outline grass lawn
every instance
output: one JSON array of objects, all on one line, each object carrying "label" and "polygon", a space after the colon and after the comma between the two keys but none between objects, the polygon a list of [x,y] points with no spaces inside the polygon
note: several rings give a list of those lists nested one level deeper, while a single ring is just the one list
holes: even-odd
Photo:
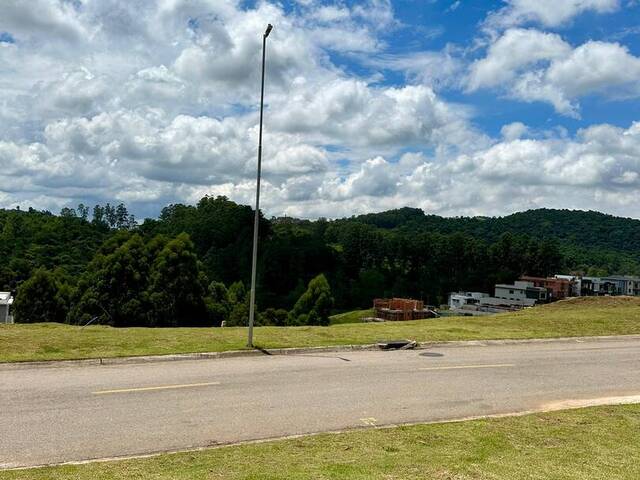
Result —
[{"label": "grass lawn", "polygon": [[637,480],[640,476],[640,405],[629,405],[586,409],[507,418],[434,425],[426,425],[322,435],[297,439],[208,450],[198,452],[163,455],[152,458],[0,473],[0,480],[80,480],[151,479],[157,480],[218,479],[349,479],[394,479],[477,480],[481,479],[530,480],[594,480],[598,479]]},{"label": "grass lawn", "polygon": [[356,310],[335,315],[331,316],[330,319],[331,325],[334,325],[350,323],[362,323],[362,318],[367,317],[372,317],[374,314],[373,309],[367,309],[363,310]]},{"label": "grass lawn", "polygon": [[[537,307],[518,312],[486,317],[451,317],[405,322],[345,324],[322,327],[258,327],[255,331],[255,344],[264,348],[340,345],[373,343],[379,340],[405,338],[421,342],[454,340],[547,338],[551,337],[640,334],[640,298],[626,297],[588,298],[584,297]],[[238,350],[246,347],[246,328],[172,328],[163,329],[129,328],[118,329],[102,326],[91,326],[84,328],[58,324],[34,324],[30,325],[0,325],[0,362],[114,357],[119,356]]]}]

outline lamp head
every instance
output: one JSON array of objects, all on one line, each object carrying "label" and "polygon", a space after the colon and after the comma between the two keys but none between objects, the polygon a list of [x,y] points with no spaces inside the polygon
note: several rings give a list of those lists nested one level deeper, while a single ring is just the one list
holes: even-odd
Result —
[{"label": "lamp head", "polygon": [[264,37],[267,38],[271,32],[273,28],[274,27],[270,24],[269,23],[265,32]]}]

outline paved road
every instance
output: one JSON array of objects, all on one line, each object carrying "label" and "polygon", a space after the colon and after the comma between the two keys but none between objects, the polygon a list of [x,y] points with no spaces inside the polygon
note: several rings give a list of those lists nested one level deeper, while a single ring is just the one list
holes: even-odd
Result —
[{"label": "paved road", "polygon": [[0,368],[0,465],[5,468],[191,448],[220,443],[393,423],[432,421],[543,408],[552,402],[640,394],[640,340],[621,339],[518,345],[441,347],[426,351],[367,352],[221,359],[112,366],[85,366],[15,369]]}]

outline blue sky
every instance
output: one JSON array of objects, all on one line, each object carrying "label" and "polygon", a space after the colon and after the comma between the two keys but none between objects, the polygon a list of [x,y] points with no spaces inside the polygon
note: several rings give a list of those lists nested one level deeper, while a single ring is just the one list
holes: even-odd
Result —
[{"label": "blue sky", "polygon": [[280,2],[264,0],[5,0],[0,21],[0,188],[0,207],[32,206],[53,211],[80,203],[126,202],[138,216],[154,216],[170,202],[194,203],[203,195],[224,195],[248,205],[254,201],[261,35],[268,22],[276,26],[269,40],[263,202],[266,214],[335,217],[408,206],[443,215],[502,215],[530,208],[592,209],[638,218],[637,200],[640,190],[640,3],[636,0],[375,0],[353,1],[289,0]]},{"label": "blue sky", "polygon": [[[398,54],[425,51],[437,51],[453,46],[463,49],[471,49],[466,54],[469,59],[482,58],[483,49],[473,50],[473,45],[489,12],[496,11],[505,6],[503,1],[462,0],[458,2],[449,0],[406,0],[393,3],[395,15],[401,25],[382,36],[388,44],[387,52]],[[623,127],[636,120],[640,111],[640,98],[626,98],[622,101],[611,101],[599,95],[589,95],[581,99],[581,119],[568,118],[556,114],[551,106],[537,103],[532,104],[512,101],[493,92],[461,92],[454,89],[444,89],[440,92],[444,97],[456,102],[463,102],[474,106],[477,110],[476,124],[492,135],[498,135],[503,124],[517,121],[521,121],[535,128],[545,129],[552,125],[560,125],[572,132],[595,123],[609,123]],[[544,30],[559,33],[568,42],[576,46],[592,40],[607,42],[619,42],[627,47],[632,54],[640,57],[640,9],[629,1],[630,8],[621,8],[614,12],[603,14],[587,12],[558,27]],[[402,85],[406,80],[401,73],[388,72],[383,83],[390,85]],[[349,62],[348,58],[342,60],[357,72],[362,73],[359,62]],[[289,8],[295,8],[295,2],[288,2]],[[526,25],[530,27],[536,23],[531,22]]]}]

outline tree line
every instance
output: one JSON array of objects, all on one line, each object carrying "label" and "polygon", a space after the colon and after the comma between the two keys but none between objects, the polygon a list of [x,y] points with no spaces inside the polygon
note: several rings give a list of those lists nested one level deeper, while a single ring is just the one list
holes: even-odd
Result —
[{"label": "tree line", "polygon": [[[14,311],[17,322],[28,323],[52,321],[80,325],[105,324],[117,327],[140,326],[148,327],[207,326],[220,326],[223,321],[229,326],[243,326],[248,324],[249,295],[241,281],[234,282],[227,288],[224,283],[215,281],[210,283],[196,254],[194,245],[188,234],[182,233],[173,238],[160,234],[145,240],[140,234],[121,231],[104,243],[76,282],[61,269],[52,271],[40,268],[28,279],[19,286]],[[300,297],[290,312],[271,308],[259,313],[255,324],[284,325],[328,325],[333,300],[326,278],[321,274],[309,282],[308,288]]]},{"label": "tree line", "polygon": [[[247,324],[248,306],[247,287],[250,279],[253,209],[221,197],[205,197],[195,205],[176,204],[165,207],[158,218],[136,223],[123,206],[94,208],[90,219],[87,206],[64,210],[61,215],[35,211],[0,211],[0,251],[7,254],[0,276],[5,288],[17,291],[16,317],[25,321],[53,320],[79,324],[90,322],[122,326],[157,326],[237,325]],[[449,292],[459,290],[491,291],[495,283],[511,282],[523,274],[546,275],[573,268],[582,268],[575,259],[591,268],[601,268],[606,258],[590,254],[589,250],[550,235],[505,231],[495,237],[465,228],[425,228],[424,213],[411,208],[371,215],[331,221],[324,219],[313,221],[284,218],[260,219],[261,235],[257,289],[258,323],[273,325],[325,324],[330,312],[369,307],[374,297],[401,296],[417,298],[435,306],[445,302]],[[445,219],[465,225],[476,222],[470,219]],[[32,306],[47,314],[38,315]],[[47,300],[47,308],[38,305]]]}]

